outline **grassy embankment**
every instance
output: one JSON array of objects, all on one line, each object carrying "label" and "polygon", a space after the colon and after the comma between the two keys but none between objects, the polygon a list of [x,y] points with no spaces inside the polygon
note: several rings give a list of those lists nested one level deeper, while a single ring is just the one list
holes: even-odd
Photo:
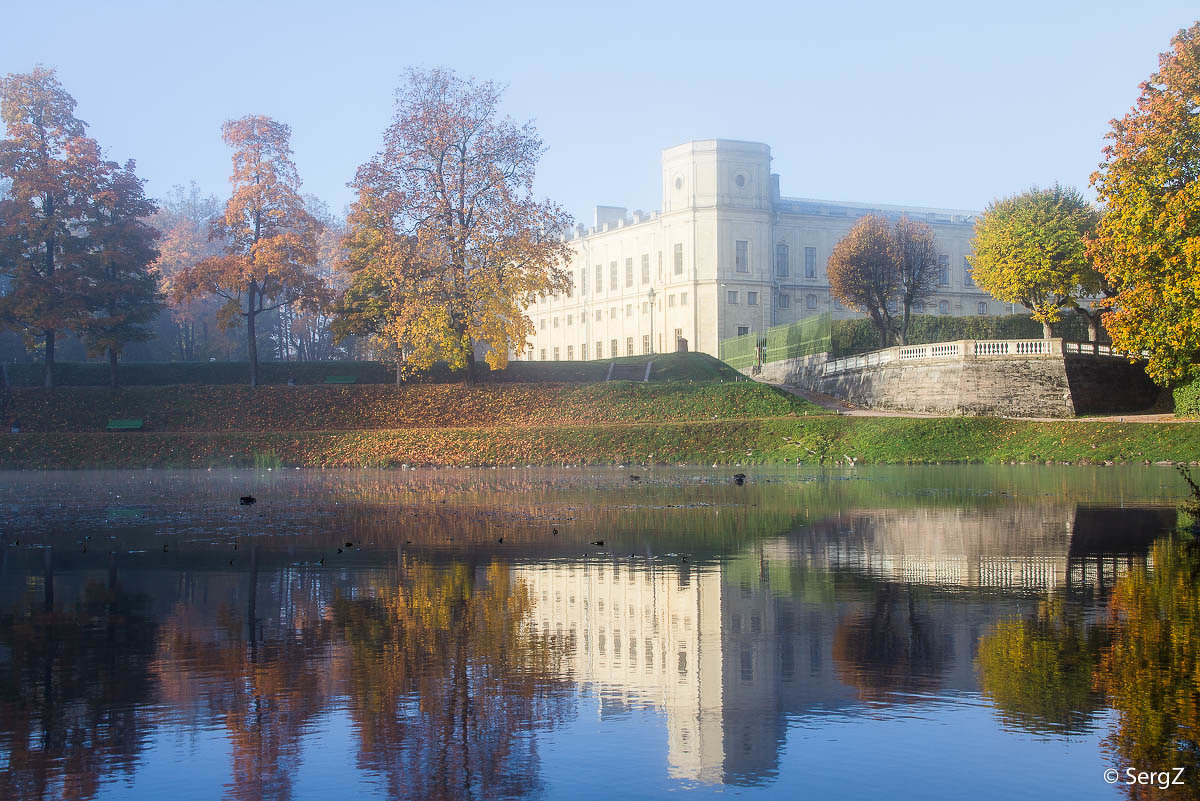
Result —
[{"label": "grassy embankment", "polygon": [[[558,378],[558,383],[530,384],[501,380],[470,387],[443,384],[262,387],[253,391],[241,386],[136,386],[113,393],[104,388],[17,389],[9,392],[5,412],[21,421],[23,434],[0,434],[0,467],[38,468],[175,466],[198,467],[258,464],[345,467],[401,465],[645,464],[844,463],[849,456],[861,463],[1028,462],[1114,463],[1200,460],[1200,425],[1111,423],[1091,421],[1034,422],[980,418],[852,418],[826,414],[809,403],[760,384],[728,381],[734,374],[712,358],[696,355],[665,357],[655,383],[564,383],[588,372],[607,371],[605,363],[538,365],[542,378]],[[103,433],[106,420],[139,416],[147,421],[146,432]],[[689,384],[688,375],[709,379]]]}]

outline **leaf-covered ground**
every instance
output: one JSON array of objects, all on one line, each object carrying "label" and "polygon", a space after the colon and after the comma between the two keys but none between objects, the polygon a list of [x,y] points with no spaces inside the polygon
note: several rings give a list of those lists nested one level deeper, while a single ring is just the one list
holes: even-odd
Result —
[{"label": "leaf-covered ground", "polygon": [[1039,422],[977,418],[912,419],[805,416],[780,418],[681,422],[579,423],[553,425],[457,427],[361,431],[308,431],[240,433],[29,433],[0,435],[0,464],[6,467],[43,468],[176,466],[199,467],[254,464],[256,454],[283,466],[378,467],[402,465],[675,464],[845,463],[849,457],[860,463],[1047,462],[1096,463],[1191,462],[1200,461],[1200,424],[1128,424],[1084,421]]},{"label": "leaf-covered ground", "polygon": [[363,430],[513,425],[518,426],[596,423],[760,418],[824,413],[819,407],[768,386],[752,382],[644,384],[614,381],[596,384],[484,384],[472,387],[450,384],[314,386],[263,386],[255,389],[239,386],[152,386],[124,388],[115,393],[101,388],[18,389],[10,392],[6,410],[9,420],[17,419],[23,432],[102,432],[110,418],[141,418],[147,431],[168,432]]}]

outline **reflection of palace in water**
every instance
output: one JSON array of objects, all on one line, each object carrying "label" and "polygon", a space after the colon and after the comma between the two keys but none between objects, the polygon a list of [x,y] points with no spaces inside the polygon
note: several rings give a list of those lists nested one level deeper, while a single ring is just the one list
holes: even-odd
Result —
[{"label": "reflection of palace in water", "polygon": [[[978,510],[936,509],[850,511],[790,535],[764,541],[750,553],[721,564],[689,565],[672,560],[618,559],[527,564],[513,572],[529,586],[534,602],[530,625],[571,645],[570,678],[600,698],[600,711],[644,704],[666,713],[669,773],[676,778],[709,783],[749,783],[775,773],[789,716],[863,710],[863,702],[904,700],[925,692],[977,692],[973,653],[981,631],[1000,618],[1021,612],[1028,600],[1053,591],[1102,592],[1142,557],[1134,555],[1169,524],[1174,512],[1064,507],[1059,514],[1007,506],[984,516]],[[1093,541],[1102,529],[1106,542]]]}]

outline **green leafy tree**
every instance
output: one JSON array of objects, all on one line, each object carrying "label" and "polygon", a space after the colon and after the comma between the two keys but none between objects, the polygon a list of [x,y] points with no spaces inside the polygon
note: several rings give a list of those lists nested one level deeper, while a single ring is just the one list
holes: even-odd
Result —
[{"label": "green leafy tree", "polygon": [[1135,106],[1123,117],[1112,121],[1102,164],[1091,180],[1106,211],[1089,246],[1101,270],[1115,288],[1114,311],[1106,322],[1114,346],[1132,352],[1149,350],[1148,374],[1163,385],[1194,374],[1200,349],[1200,21],[1172,38],[1171,49],[1159,56],[1159,67],[1142,86]]},{"label": "green leafy tree", "polygon": [[1061,310],[1079,308],[1081,298],[1095,292],[1098,276],[1086,254],[1085,239],[1096,225],[1098,213],[1078,190],[1057,185],[1045,190],[1035,188],[1021,194],[994,201],[975,224],[973,275],[977,284],[999,300],[1022,303],[1042,325],[1045,338],[1052,337],[1051,324],[1061,320]]},{"label": "green leafy tree", "polygon": [[136,176],[134,161],[128,161],[122,168],[109,170],[105,184],[93,199],[87,224],[89,251],[85,272],[88,281],[86,313],[78,327],[91,355],[107,354],[111,385],[115,388],[118,382],[117,361],[126,343],[148,341],[155,334],[149,326],[163,307],[163,295],[159,292],[157,274],[152,266],[159,256],[155,243],[159,235],[148,221],[157,208],[144,194],[142,181]]}]

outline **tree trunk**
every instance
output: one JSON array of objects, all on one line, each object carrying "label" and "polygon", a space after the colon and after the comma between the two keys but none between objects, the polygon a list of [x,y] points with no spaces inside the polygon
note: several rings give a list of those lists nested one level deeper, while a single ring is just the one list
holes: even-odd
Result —
[{"label": "tree trunk", "polygon": [[45,333],[44,376],[44,386],[52,389],[55,385],[55,329],[47,329]]},{"label": "tree trunk", "polygon": [[402,382],[401,379],[401,371],[402,363],[400,359],[397,359],[396,363],[395,372],[395,382],[396,386],[400,386]]},{"label": "tree trunk", "polygon": [[116,390],[118,386],[118,356],[116,351],[111,347],[107,349],[109,359],[110,383],[111,389]]},{"label": "tree trunk", "polygon": [[255,322],[256,314],[251,310],[247,315],[248,355],[250,370],[250,386],[253,388],[257,386],[258,368],[258,360]]},{"label": "tree trunk", "polygon": [[1043,333],[1044,339],[1048,340],[1053,338],[1051,324],[1047,322],[1043,322]]},{"label": "tree trunk", "polygon": [[473,344],[468,339],[468,349],[466,355],[466,382],[467,386],[473,386],[475,382],[475,371],[476,363],[474,353]]}]

